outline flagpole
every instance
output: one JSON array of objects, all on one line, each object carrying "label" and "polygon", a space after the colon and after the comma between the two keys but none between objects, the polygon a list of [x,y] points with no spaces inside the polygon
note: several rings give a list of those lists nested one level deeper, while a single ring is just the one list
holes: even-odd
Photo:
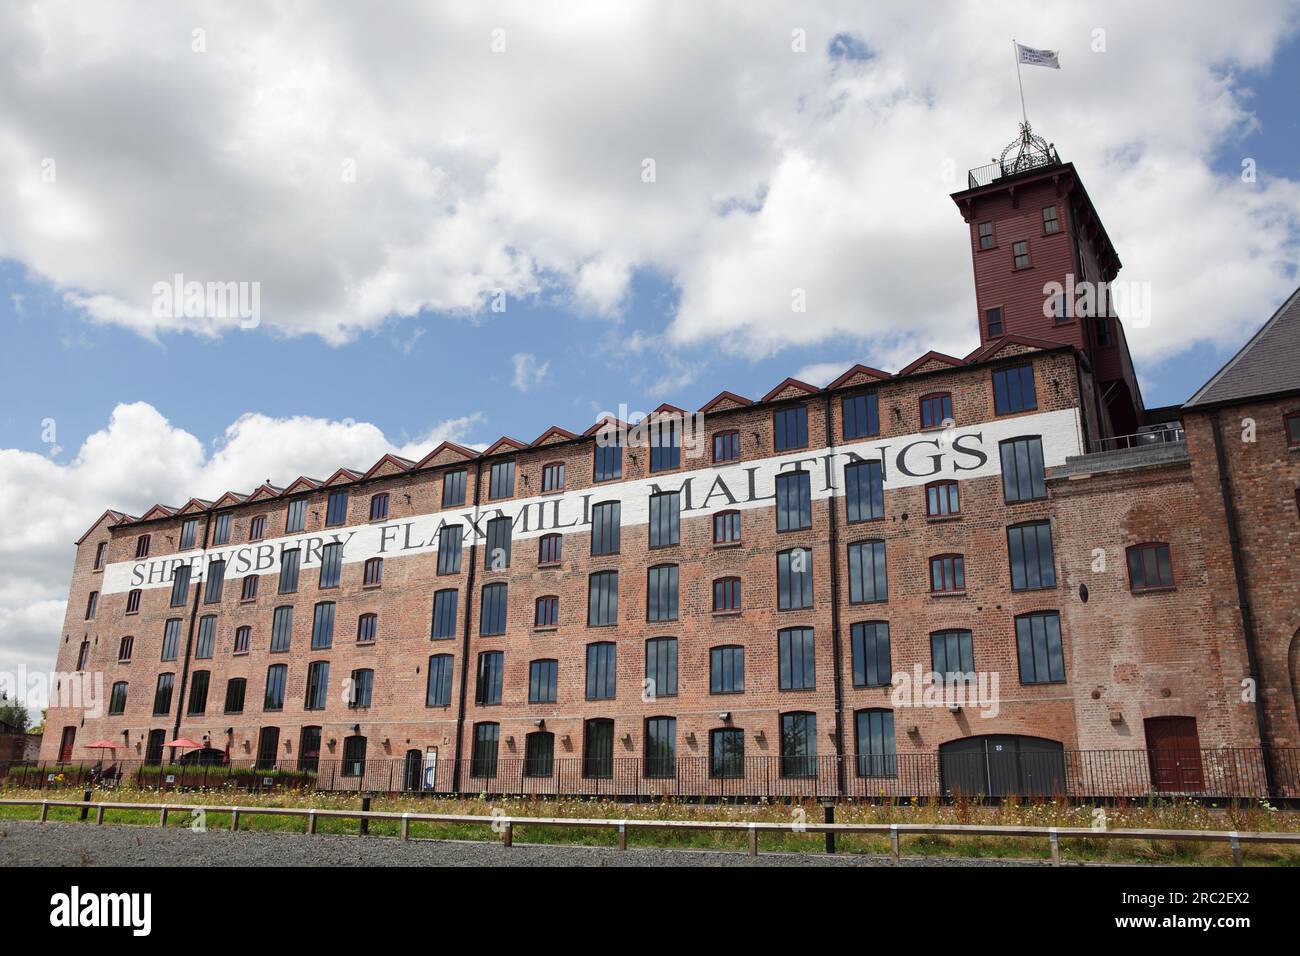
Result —
[{"label": "flagpole", "polygon": [[1027,115],[1023,91],[1023,84],[1020,67],[1020,59],[1016,41],[1012,37],[1013,49],[1013,54],[1016,63],[1019,91],[1022,107],[1022,118],[1026,126],[1028,126]]}]

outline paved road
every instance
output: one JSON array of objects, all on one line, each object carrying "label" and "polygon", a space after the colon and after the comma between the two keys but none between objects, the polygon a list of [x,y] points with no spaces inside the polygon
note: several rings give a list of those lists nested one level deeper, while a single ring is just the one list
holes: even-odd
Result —
[{"label": "paved road", "polygon": [[[890,866],[887,856],[762,853],[754,860],[742,852],[656,849],[630,849],[624,853],[612,848],[516,844],[508,849],[496,843],[420,840],[405,843],[393,838],[316,834],[215,830],[200,834],[184,829],[51,822],[0,821],[0,866],[155,866],[180,862],[190,866],[601,866]],[[903,866],[1021,866],[1011,861],[903,857]]]}]

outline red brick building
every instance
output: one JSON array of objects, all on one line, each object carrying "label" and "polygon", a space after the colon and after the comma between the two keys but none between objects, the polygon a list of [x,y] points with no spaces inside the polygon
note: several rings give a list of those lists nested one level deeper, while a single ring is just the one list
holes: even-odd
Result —
[{"label": "red brick building", "polygon": [[635,429],[600,421],[581,433],[554,426],[530,442],[503,437],[481,453],[446,442],[417,462],[388,455],[368,468],[151,509],[137,518],[108,510],[79,541],[57,666],[66,678],[102,673],[105,708],[51,707],[42,758],[88,762],[91,740],[119,741],[116,761],[158,764],[181,756],[164,743],[183,736],[203,745],[186,758],[314,770],[322,787],[555,793],[826,794],[1241,792],[1295,788],[1300,572],[1300,299],[1293,297],[1234,361],[1183,409],[1145,410],[1118,316],[1086,307],[1092,285],[1114,281],[1121,265],[1076,170],[1026,131],[1014,149],[953,197],[970,229],[981,347],[964,357],[927,353],[894,374],[856,364],[824,389],[788,378],[757,400],[724,391],[694,414],[665,404]]}]

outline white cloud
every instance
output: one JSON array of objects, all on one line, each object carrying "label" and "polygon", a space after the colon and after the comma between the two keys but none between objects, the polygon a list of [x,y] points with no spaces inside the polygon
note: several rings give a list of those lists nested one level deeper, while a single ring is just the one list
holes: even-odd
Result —
[{"label": "white cloud", "polygon": [[549,372],[550,362],[546,361],[539,362],[538,357],[530,353],[516,353],[512,358],[514,372],[512,382],[514,388],[521,392],[526,392],[531,390],[541,383]]},{"label": "white cloud", "polygon": [[[230,324],[154,318],[149,309],[151,284],[179,272],[191,279],[260,281],[264,330],[344,341],[396,314],[478,312],[494,293],[555,296],[582,313],[619,314],[635,270],[652,269],[681,293],[668,333],[677,349],[713,346],[758,357],[843,334],[880,354],[911,356],[930,346],[961,354],[975,343],[965,227],[947,195],[1013,136],[1020,109],[1006,41],[1013,33],[1061,50],[1062,71],[1025,70],[1025,92],[1035,126],[1079,167],[1131,277],[1152,283],[1156,317],[1129,337],[1140,359],[1169,355],[1200,341],[1229,342],[1267,317],[1295,280],[1300,189],[1289,171],[1263,169],[1255,186],[1210,173],[1212,161],[1252,127],[1246,71],[1263,68],[1297,24],[1294,2],[1261,0],[1225,29],[1220,5],[1208,1],[1148,3],[866,4],[845,0],[791,12],[777,1],[670,7],[656,2],[520,2],[490,5],[283,6],[256,21],[229,4],[47,3],[0,9],[0,56],[9,64],[0,98],[0,252],[50,281],[91,317],[155,336],[175,330],[221,335]],[[847,32],[860,59],[829,58],[831,38]],[[191,52],[193,24],[207,29],[207,53]],[[791,52],[793,28],[807,31],[807,53]],[[792,290],[805,290],[808,312],[790,311]],[[506,52],[492,53],[491,30],[505,29]],[[1107,53],[1091,51],[1096,27],[1106,30]],[[41,180],[44,159],[55,159],[56,181]],[[642,181],[644,159],[655,160],[655,181]]]},{"label": "white cloud", "polygon": [[793,378],[818,387],[824,387],[844,373],[854,362],[823,362],[805,366],[794,373]]},{"label": "white cloud", "polygon": [[59,464],[38,453],[0,448],[0,513],[24,517],[8,524],[0,542],[0,670],[52,667],[58,634],[62,626],[75,541],[107,507],[138,515],[155,503],[180,505],[190,497],[214,498],[228,490],[247,492],[266,478],[282,486],[301,474],[324,479],[341,466],[366,469],[387,451],[417,460],[445,439],[462,443],[484,422],[480,412],[442,422],[414,440],[398,444],[372,424],[301,417],[277,418],[251,412],[234,421],[212,448],[168,421],[154,406],[139,402],[116,406],[107,427],[87,437],[71,463]]}]

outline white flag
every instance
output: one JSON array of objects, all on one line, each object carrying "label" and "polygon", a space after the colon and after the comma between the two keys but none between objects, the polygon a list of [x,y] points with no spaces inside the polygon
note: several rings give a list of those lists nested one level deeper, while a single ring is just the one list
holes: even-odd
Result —
[{"label": "white flag", "polygon": [[1034,65],[1056,69],[1060,69],[1058,57],[1058,51],[1031,48],[1016,42],[1018,62],[1023,64]]}]

